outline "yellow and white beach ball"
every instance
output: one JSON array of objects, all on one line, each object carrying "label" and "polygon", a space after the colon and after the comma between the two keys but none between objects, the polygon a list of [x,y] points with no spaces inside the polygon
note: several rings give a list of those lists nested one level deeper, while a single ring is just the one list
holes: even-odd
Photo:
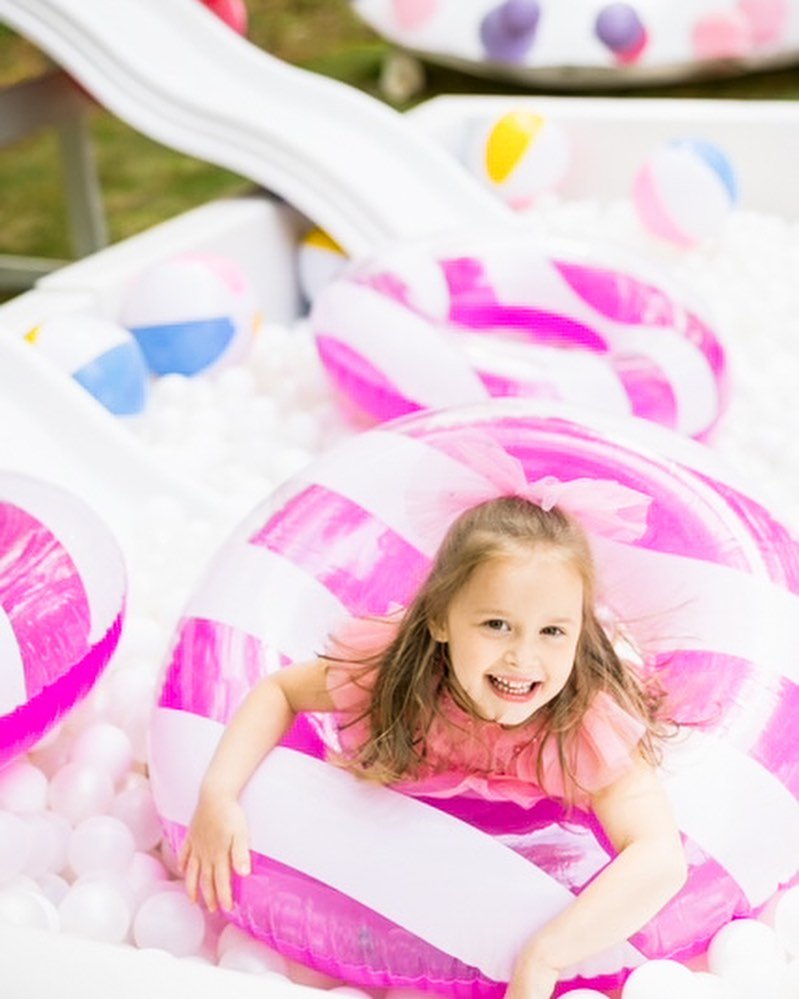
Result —
[{"label": "yellow and white beach ball", "polygon": [[531,109],[511,111],[488,123],[475,128],[464,152],[464,160],[467,167],[476,177],[505,200],[512,207],[521,209],[529,206],[542,194],[556,188],[563,180],[570,166],[570,144],[566,129],[559,123]]}]

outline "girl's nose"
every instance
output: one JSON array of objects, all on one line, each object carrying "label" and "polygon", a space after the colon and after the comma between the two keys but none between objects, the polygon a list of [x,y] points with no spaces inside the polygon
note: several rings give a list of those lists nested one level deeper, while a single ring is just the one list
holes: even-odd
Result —
[{"label": "girl's nose", "polygon": [[507,664],[512,667],[519,670],[525,669],[537,664],[539,660],[539,650],[537,642],[532,640],[528,641],[519,641],[506,651],[504,659]]}]

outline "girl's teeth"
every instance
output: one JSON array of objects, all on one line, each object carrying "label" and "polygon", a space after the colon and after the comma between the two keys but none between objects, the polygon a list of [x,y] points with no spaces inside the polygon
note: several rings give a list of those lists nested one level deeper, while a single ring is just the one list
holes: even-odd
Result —
[{"label": "girl's teeth", "polygon": [[502,690],[512,694],[525,694],[530,692],[535,682],[533,681],[514,682],[498,677],[491,676],[492,683]]}]

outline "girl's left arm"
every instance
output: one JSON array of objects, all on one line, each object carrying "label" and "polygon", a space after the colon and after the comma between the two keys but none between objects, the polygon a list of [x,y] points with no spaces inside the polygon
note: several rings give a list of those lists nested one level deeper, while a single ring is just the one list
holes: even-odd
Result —
[{"label": "girl's left arm", "polygon": [[569,906],[536,933],[518,957],[507,994],[508,999],[548,999],[562,970],[628,938],[654,916],[683,887],[688,873],[679,832],[669,804],[655,772],[643,759],[638,758],[632,770],[592,798],[592,809],[618,854]]}]

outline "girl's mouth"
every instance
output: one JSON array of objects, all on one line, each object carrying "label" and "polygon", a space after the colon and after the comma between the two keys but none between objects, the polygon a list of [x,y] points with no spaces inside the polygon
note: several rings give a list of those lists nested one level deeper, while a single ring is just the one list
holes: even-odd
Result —
[{"label": "girl's mouth", "polygon": [[503,699],[518,702],[523,702],[532,698],[541,684],[541,681],[523,679],[515,680],[489,674],[487,678],[495,694]]}]

